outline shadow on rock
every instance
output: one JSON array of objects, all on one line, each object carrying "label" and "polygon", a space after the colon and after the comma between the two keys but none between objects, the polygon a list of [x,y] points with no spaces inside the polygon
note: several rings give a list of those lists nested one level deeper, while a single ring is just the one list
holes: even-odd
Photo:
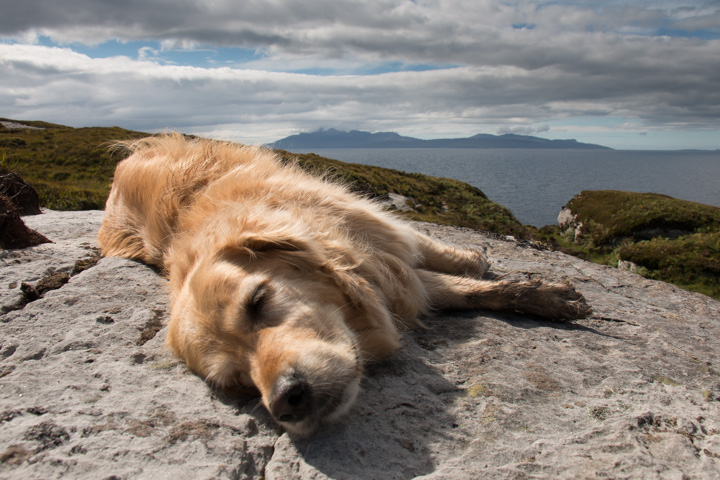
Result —
[{"label": "shadow on rock", "polygon": [[[529,363],[517,374],[519,382],[526,384],[525,389],[506,393],[504,384],[493,383],[496,379],[486,371],[488,366],[503,359],[505,344],[499,339],[515,331],[518,338],[532,330],[546,328],[561,331],[572,330],[605,337],[602,333],[581,325],[549,321],[520,315],[508,314],[479,315],[471,312],[435,316],[426,321],[428,328],[408,333],[406,346],[386,361],[367,366],[362,392],[350,414],[337,424],[326,428],[311,438],[306,439],[283,435],[277,443],[273,458],[267,468],[268,478],[287,478],[295,472],[302,472],[305,477],[343,479],[368,478],[408,479],[433,473],[448,453],[459,454],[485,433],[490,439],[499,427],[495,403],[507,397],[512,400],[544,397],[565,388],[539,364]],[[486,384],[473,383],[478,379],[488,380]],[[512,418],[502,420],[510,425]],[[475,365],[462,367],[470,361]],[[496,400],[486,398],[497,395]],[[506,343],[514,349],[513,342]]]},{"label": "shadow on rock", "polygon": [[274,430],[282,434],[282,429],[273,419],[262,403],[259,392],[253,389],[239,386],[235,388],[228,388],[222,389],[209,387],[212,391],[214,398],[235,410],[238,415],[247,415],[253,418],[258,424],[263,426],[269,430]]},{"label": "shadow on rock", "polygon": [[406,335],[406,345],[385,361],[367,365],[360,395],[348,414],[337,423],[327,426],[309,438],[297,438],[285,433],[277,443],[274,456],[266,470],[267,478],[288,478],[293,476],[292,472],[311,472],[335,479],[379,478],[396,479],[407,479],[431,473],[436,469],[437,444],[463,444],[451,408],[466,391],[444,376],[442,370],[434,366],[443,346],[451,346],[476,335],[477,323],[459,317],[446,316],[428,321],[429,328]]}]

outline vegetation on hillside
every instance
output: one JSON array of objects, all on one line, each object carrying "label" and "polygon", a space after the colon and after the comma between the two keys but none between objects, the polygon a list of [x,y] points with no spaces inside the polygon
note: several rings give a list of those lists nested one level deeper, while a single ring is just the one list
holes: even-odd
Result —
[{"label": "vegetation on hillside", "polygon": [[587,191],[575,196],[566,207],[573,211],[593,240],[599,244],[617,244],[628,238],[635,240],[649,239],[658,235],[665,236],[678,236],[695,232],[700,229],[720,230],[720,208],[677,199],[664,195],[652,193],[638,193],[609,190],[602,191]]},{"label": "vegetation on hillside", "polygon": [[576,217],[576,222],[564,232],[558,227],[544,227],[541,232],[545,239],[553,242],[565,252],[593,261],[617,266],[619,260],[631,262],[638,267],[638,273],[648,278],[666,281],[690,290],[700,292],[720,299],[720,208],[682,200],[659,194],[615,191],[584,191],[569,202],[567,206]]},{"label": "vegetation on hillside", "polygon": [[700,292],[720,300],[720,232],[716,231],[711,233],[697,233],[673,239],[658,237],[648,241],[643,241],[621,247],[618,252],[620,259],[630,261],[642,267],[639,272],[646,277],[670,282],[690,290]]},{"label": "vegetation on hillside", "polygon": [[[131,131],[116,127],[75,128],[43,122],[31,122],[0,119],[37,128],[11,129],[0,127],[0,155],[8,165],[38,191],[42,207],[62,210],[103,209],[109,192],[115,167],[122,158],[122,153],[113,151],[111,147],[115,141],[145,137],[147,133]],[[296,161],[302,168],[348,183],[352,189],[381,199],[391,192],[409,197],[412,209],[402,215],[417,220],[456,225],[524,238],[528,238],[528,230],[505,208],[491,201],[478,189],[459,181],[403,172],[377,167],[349,164],[313,155],[298,155],[278,150],[279,155],[287,161]]]},{"label": "vegetation on hillside", "polygon": [[[478,189],[459,181],[370,166],[344,163],[310,154],[301,155],[278,151],[282,160],[296,162],[307,170],[345,183],[355,190],[374,198],[385,199],[390,192],[407,197],[410,209],[399,213],[411,219],[460,226],[528,239],[588,260],[617,266],[618,259],[633,262],[643,276],[670,282],[720,299],[720,209],[661,195],[611,191],[582,192],[567,204],[582,225],[576,238],[574,228],[564,232],[558,226],[547,226],[540,229],[522,225],[507,209],[491,201]],[[110,148],[114,142],[146,136],[148,134],[115,127],[75,128],[47,123],[0,119],[37,128],[0,128],[0,166],[17,172],[38,191],[42,207],[62,210],[103,209],[109,191],[115,167],[124,154]]]},{"label": "vegetation on hillside", "polygon": [[[115,141],[142,137],[148,134],[126,130],[118,127],[75,128],[38,121],[16,122],[36,128],[5,128],[0,123],[0,157],[7,168],[20,174],[39,193],[41,205],[49,209],[68,210],[103,209],[110,188],[113,173],[120,156],[112,152],[110,145]],[[0,120],[14,122],[7,119]]]}]

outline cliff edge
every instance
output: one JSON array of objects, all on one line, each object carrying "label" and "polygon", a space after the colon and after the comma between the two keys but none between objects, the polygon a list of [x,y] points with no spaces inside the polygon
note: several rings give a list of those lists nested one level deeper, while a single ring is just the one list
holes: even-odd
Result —
[{"label": "cliff edge", "polygon": [[[0,289],[0,478],[149,478],[317,479],[636,478],[718,478],[720,467],[720,303],[708,297],[556,252],[543,251],[505,240],[486,238],[471,230],[417,223],[417,228],[450,243],[487,246],[493,273],[571,280],[596,311],[590,319],[561,324],[516,314],[476,312],[440,315],[427,320],[428,329],[405,334],[406,345],[389,360],[369,367],[356,405],[345,419],[308,439],[295,439],[278,429],[255,397],[211,390],[163,346],[168,304],[165,280],[144,264],[113,258],[97,259],[95,237],[103,212],[49,212],[23,220],[55,243],[18,250],[1,250]],[[49,289],[37,289],[52,277],[64,279]]]}]

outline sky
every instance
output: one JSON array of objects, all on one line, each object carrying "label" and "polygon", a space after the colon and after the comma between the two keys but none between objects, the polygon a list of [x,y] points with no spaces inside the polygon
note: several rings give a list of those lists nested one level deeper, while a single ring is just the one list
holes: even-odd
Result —
[{"label": "sky", "polygon": [[424,139],[512,133],[596,143],[620,149],[720,149],[720,0],[552,1],[534,0],[89,0],[3,0],[0,21],[0,116],[17,120],[41,120],[73,126],[115,126],[148,132],[172,130],[252,144],[266,144],[293,134],[327,128],[346,130],[389,131]]}]

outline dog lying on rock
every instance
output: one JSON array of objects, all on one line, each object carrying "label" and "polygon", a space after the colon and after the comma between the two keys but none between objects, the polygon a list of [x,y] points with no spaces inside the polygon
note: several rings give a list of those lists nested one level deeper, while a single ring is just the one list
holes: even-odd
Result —
[{"label": "dog lying on rock", "polygon": [[346,187],[309,175],[296,166],[280,163],[271,150],[207,140],[187,139],[177,133],[147,138],[128,145],[131,155],[118,165],[98,238],[104,254],[136,259],[159,268],[169,277],[172,301],[167,343],[192,370],[218,388],[244,385],[257,388],[268,411],[287,431],[304,436],[347,412],[357,395],[364,363],[384,358],[400,346],[400,330],[419,325],[419,318],[437,310],[477,309],[517,311],[554,319],[585,318],[591,312],[581,295],[568,285],[538,281],[506,281],[482,280],[489,265],[482,251],[453,248],[423,235],[370,200],[350,192]]}]

